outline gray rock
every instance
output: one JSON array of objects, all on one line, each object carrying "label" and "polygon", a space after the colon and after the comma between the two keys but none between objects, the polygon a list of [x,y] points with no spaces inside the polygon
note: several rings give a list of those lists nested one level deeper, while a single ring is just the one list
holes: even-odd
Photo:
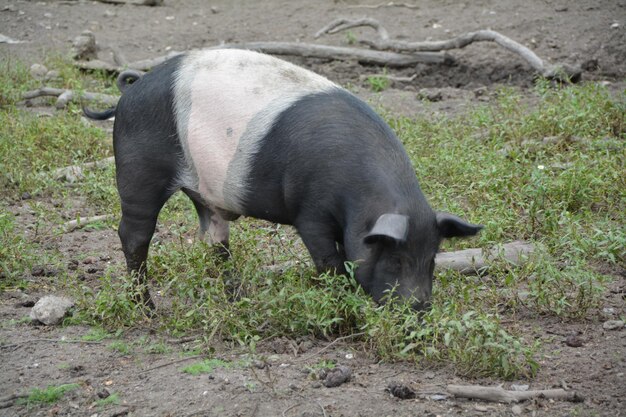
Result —
[{"label": "gray rock", "polygon": [[31,310],[30,316],[33,321],[40,322],[46,325],[58,325],[74,305],[74,302],[70,299],[65,297],[51,296],[45,296],[38,301]]},{"label": "gray rock", "polygon": [[84,31],[78,36],[73,40],[72,55],[73,58],[79,60],[88,60],[97,58],[97,48],[96,43],[95,36],[90,30]]},{"label": "gray rock", "polygon": [[37,64],[35,64],[31,65],[30,69],[30,73],[33,78],[40,79],[44,78],[45,76],[48,72],[48,70],[44,65],[35,63]]},{"label": "gray rock", "polygon": [[603,329],[608,330],[614,330],[624,328],[625,323],[621,320],[609,320],[603,323]]}]

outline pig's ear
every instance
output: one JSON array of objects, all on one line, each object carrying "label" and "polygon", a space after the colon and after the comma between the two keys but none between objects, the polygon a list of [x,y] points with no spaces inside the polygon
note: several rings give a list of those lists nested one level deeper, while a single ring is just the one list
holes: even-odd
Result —
[{"label": "pig's ear", "polygon": [[391,213],[387,213],[380,216],[368,234],[364,238],[364,243],[369,244],[386,239],[390,239],[399,242],[405,242],[408,232],[408,226],[409,218],[405,215]]},{"label": "pig's ear", "polygon": [[482,225],[475,225],[467,222],[458,217],[448,213],[438,212],[436,215],[437,226],[441,235],[443,238],[460,237],[464,237],[476,235],[483,227]]}]

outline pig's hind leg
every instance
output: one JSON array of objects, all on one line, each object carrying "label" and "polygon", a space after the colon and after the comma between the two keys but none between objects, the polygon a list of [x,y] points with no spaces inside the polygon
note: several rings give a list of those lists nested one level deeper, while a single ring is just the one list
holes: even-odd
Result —
[{"label": "pig's hind leg", "polygon": [[154,308],[147,286],[147,267],[146,262],[150,243],[155,230],[158,216],[163,206],[175,190],[170,189],[175,175],[167,175],[168,170],[161,166],[156,173],[155,166],[147,159],[143,163],[136,161],[132,164],[117,163],[117,181],[121,202],[122,216],[118,232],[127,264],[128,272],[134,280],[134,298],[136,302]]}]

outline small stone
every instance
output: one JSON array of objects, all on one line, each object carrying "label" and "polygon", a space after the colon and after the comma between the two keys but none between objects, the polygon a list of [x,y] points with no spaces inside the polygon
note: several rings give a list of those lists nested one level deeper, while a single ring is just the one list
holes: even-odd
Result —
[{"label": "small stone", "polygon": [[95,257],[91,256],[87,257],[83,260],[84,265],[85,264],[92,264],[98,261],[97,260]]},{"label": "small stone", "polygon": [[72,55],[73,58],[79,60],[88,60],[97,58],[97,48],[96,43],[95,36],[92,31],[87,30],[83,32],[73,40]]},{"label": "small stone", "polygon": [[32,199],[32,195],[30,193],[26,192],[25,192],[21,195],[21,199],[24,200]]},{"label": "small stone", "polygon": [[513,384],[512,383],[511,388],[513,391],[526,391],[529,389],[529,385],[525,384]]},{"label": "small stone", "polygon": [[603,307],[602,313],[608,316],[612,316],[615,312],[615,309],[611,307],[605,307],[604,309]]},{"label": "small stone", "polygon": [[60,323],[65,316],[69,313],[70,309],[74,306],[74,302],[70,299],[65,297],[51,296],[45,296],[36,303],[30,312],[30,316],[33,321],[40,322],[46,325],[55,325]]},{"label": "small stone", "polygon": [[608,330],[615,330],[620,329],[624,327],[624,322],[621,320],[609,320],[603,323],[603,329]]},{"label": "small stone", "polygon": [[213,5],[210,9],[213,14],[216,14],[220,12],[220,9],[214,6]]},{"label": "small stone", "polygon": [[619,23],[616,22],[610,25],[611,29],[616,29],[620,27]]},{"label": "small stone", "polygon": [[113,11],[108,9],[103,13],[104,17],[109,17],[107,18],[115,17],[117,14]]},{"label": "small stone", "polygon": [[30,73],[33,78],[35,78],[40,79],[44,77],[48,71],[48,70],[44,65],[35,63],[37,64],[35,64],[31,65],[30,69]]},{"label": "small stone", "polygon": [[522,415],[522,408],[518,405],[513,405],[511,409],[512,413],[516,415]]}]

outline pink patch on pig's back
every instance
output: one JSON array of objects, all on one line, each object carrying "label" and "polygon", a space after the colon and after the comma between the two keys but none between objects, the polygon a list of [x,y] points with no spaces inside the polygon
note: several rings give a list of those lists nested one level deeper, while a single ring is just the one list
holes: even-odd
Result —
[{"label": "pink patch on pig's back", "polygon": [[[229,166],[236,154],[242,135],[246,134],[247,142],[243,145],[250,148],[259,145],[252,142],[261,140],[274,119],[291,103],[305,94],[333,87],[333,83],[320,76],[281,60],[266,55],[240,50],[208,50],[190,56],[183,70],[189,96],[186,134],[180,135],[187,143],[182,145],[198,176],[198,191],[208,203],[224,209],[236,211],[237,207],[230,207],[223,194]],[[240,149],[240,154],[250,154],[249,149]],[[245,178],[247,173],[239,172],[235,176]],[[246,163],[237,166],[247,167]]]}]

